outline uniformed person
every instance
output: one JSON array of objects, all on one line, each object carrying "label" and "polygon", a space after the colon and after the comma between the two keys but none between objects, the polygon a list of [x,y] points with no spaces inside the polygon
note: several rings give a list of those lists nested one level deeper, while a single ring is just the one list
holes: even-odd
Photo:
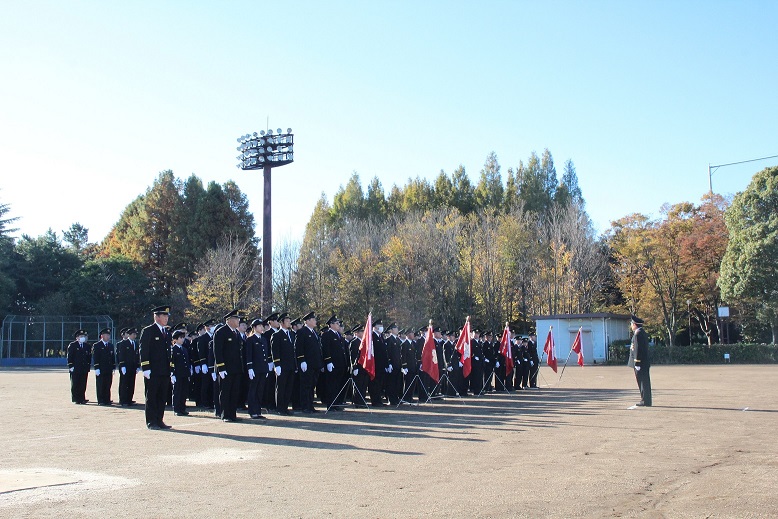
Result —
[{"label": "uniformed person", "polygon": [[384,380],[389,370],[388,355],[386,345],[383,337],[384,327],[380,318],[373,323],[372,334],[372,343],[374,355],[375,367],[375,376],[368,384],[368,389],[370,396],[372,407],[378,407],[386,405],[383,401]]},{"label": "uniformed person", "polygon": [[330,410],[341,411],[345,396],[344,386],[348,380],[350,363],[345,339],[342,334],[341,320],[334,314],[327,321],[328,329],[322,333],[321,339],[323,362],[325,369],[322,375],[324,380],[325,387],[323,403]]},{"label": "uniformed person", "polygon": [[111,328],[105,328],[99,331],[100,340],[94,343],[92,347],[96,384],[97,404],[103,406],[112,405],[111,396],[112,376],[115,369],[115,353],[113,344],[110,342]]},{"label": "uniformed person", "polygon": [[480,395],[484,382],[484,370],[483,347],[482,342],[480,338],[481,332],[480,328],[476,328],[471,331],[471,352],[472,356],[471,363],[471,372],[468,379],[470,392],[474,395]]},{"label": "uniformed person", "polygon": [[652,395],[650,377],[650,355],[647,335],[643,328],[644,321],[636,316],[632,314],[630,326],[633,333],[630,349],[630,356],[627,364],[634,369],[637,383],[639,388],[641,399],[637,406],[652,406]]},{"label": "uniformed person", "polygon": [[[271,369],[265,382],[263,401],[263,406],[269,410],[276,410],[276,386],[277,382],[276,377],[275,370]],[[263,335],[269,348],[271,349],[271,362],[273,357],[272,353],[271,342],[272,335],[281,329],[278,321],[279,313],[273,313],[262,322],[265,328]]]},{"label": "uniformed person", "polygon": [[198,362],[200,367],[199,374],[201,380],[200,385],[200,394],[198,406],[202,409],[209,410],[214,410],[214,378],[209,367],[210,345],[215,328],[215,321],[211,318],[202,323],[204,332],[195,340],[197,352]]},{"label": "uniformed person", "polygon": [[320,339],[316,331],[317,315],[311,311],[302,318],[304,325],[296,334],[295,347],[300,375],[300,402],[303,413],[316,413],[313,402],[313,391],[323,367],[322,347]]},{"label": "uniformed person", "polygon": [[192,374],[192,369],[189,354],[189,349],[185,346],[186,331],[178,329],[172,333],[171,370],[171,383],[173,387],[173,409],[176,416],[185,416],[190,415],[186,409],[186,403],[189,387],[189,380]]},{"label": "uniformed person", "polygon": [[535,334],[531,334],[528,341],[528,348],[530,360],[530,388],[534,389],[538,389],[537,382],[537,378],[539,370],[539,358],[537,348],[537,339]]},{"label": "uniformed person", "polygon": [[85,398],[88,377],[91,367],[91,348],[87,342],[87,331],[80,329],[74,333],[74,341],[69,344],[67,348],[67,359],[71,385],[71,398],[73,403],[78,404],[85,404],[89,401]]},{"label": "uniformed person", "polygon": [[254,319],[251,323],[249,334],[246,341],[245,357],[246,363],[246,370],[250,381],[247,396],[249,416],[253,419],[266,419],[262,414],[262,400],[264,393],[264,387],[269,374],[274,369],[270,347],[264,336],[264,325],[262,319]]},{"label": "uniformed person", "polygon": [[170,306],[160,306],[152,310],[154,317],[154,323],[142,329],[140,339],[140,352],[141,368],[144,378],[146,400],[145,405],[145,415],[147,427],[152,430],[167,429],[172,428],[163,422],[166,398],[170,385],[170,340],[165,327],[169,318]]},{"label": "uniformed person", "polygon": [[274,369],[277,378],[276,407],[278,414],[289,417],[292,413],[289,409],[289,404],[291,399],[293,387],[293,376],[297,368],[296,363],[296,357],[294,345],[291,335],[290,327],[291,319],[287,313],[283,313],[278,316],[280,327],[271,337],[271,350],[273,355]]},{"label": "uniformed person", "polygon": [[356,390],[353,396],[352,401],[356,408],[367,408],[367,390],[369,382],[369,374],[363,369],[359,363],[360,356],[363,349],[364,327],[358,326],[352,329],[354,337],[349,344],[349,348],[352,368],[352,374]]},{"label": "uniformed person", "polygon": [[139,359],[139,350],[136,342],[137,334],[137,328],[127,328],[125,331],[126,338],[117,345],[117,360],[120,372],[119,389],[119,399],[120,405],[127,407],[136,403],[133,399],[135,390],[136,376],[140,370]]},{"label": "uniformed person", "polygon": [[418,374],[418,364],[416,361],[416,344],[415,331],[411,328],[401,330],[399,335],[402,340],[401,346],[402,360],[402,366],[401,370],[404,378],[403,383],[403,391],[401,397],[401,402],[410,403],[414,403],[414,399],[418,382],[417,378]]},{"label": "uniformed person", "polygon": [[241,381],[244,375],[243,344],[238,328],[240,320],[243,315],[237,310],[233,310],[224,316],[225,325],[216,330],[213,338],[215,366],[219,382],[219,399],[222,420],[226,422],[233,422],[238,420],[236,414],[239,401]]}]

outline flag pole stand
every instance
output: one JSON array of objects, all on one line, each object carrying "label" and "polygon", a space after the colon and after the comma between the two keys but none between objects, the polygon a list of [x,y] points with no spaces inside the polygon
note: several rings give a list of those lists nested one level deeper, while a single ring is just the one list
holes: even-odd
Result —
[{"label": "flag pole stand", "polygon": [[538,373],[543,379],[547,387],[551,387],[551,386],[545,378],[545,377],[540,369],[543,359],[545,352],[542,352],[540,357],[539,362],[537,367]]},{"label": "flag pole stand", "polygon": [[353,389],[355,395],[359,395],[363,403],[367,407],[369,413],[372,414],[372,412],[364,396],[357,387],[353,377],[349,376],[347,381],[340,390],[332,402],[327,408],[325,415],[329,412],[332,407],[340,404],[335,404],[340,396],[350,384]]},{"label": "flag pole stand", "polygon": [[[483,386],[479,393],[479,397],[483,395],[485,389],[493,379],[497,380],[502,386],[505,393],[510,393],[506,386],[504,382],[498,378],[495,377],[495,373],[496,372],[492,371]],[[499,390],[499,387],[494,389]]]},{"label": "flag pole stand", "polygon": [[[454,390],[455,396],[459,398],[463,405],[467,405],[461,395],[451,381],[447,373],[444,373],[435,387],[433,388],[432,393],[429,394],[426,402],[428,402],[432,399],[435,392],[442,385],[445,379],[446,385],[446,389],[450,385],[453,390]],[[445,396],[444,394],[440,397]]]},{"label": "flag pole stand", "polygon": [[408,389],[406,389],[401,398],[397,406],[398,409],[402,404],[406,404],[416,406],[419,404],[405,400],[406,394],[414,388],[413,384],[417,379],[420,385],[424,388],[425,394],[427,393],[426,388],[423,384],[422,379],[417,372],[412,379],[409,385]]},{"label": "flag pole stand", "polygon": [[561,373],[557,383],[559,383],[560,382],[565,370],[566,366],[573,351],[572,347],[569,353],[568,352],[568,357],[567,357]]}]

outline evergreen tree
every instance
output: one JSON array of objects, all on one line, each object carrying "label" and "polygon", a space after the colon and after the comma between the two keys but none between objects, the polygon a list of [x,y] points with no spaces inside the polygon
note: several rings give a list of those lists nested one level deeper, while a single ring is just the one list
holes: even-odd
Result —
[{"label": "evergreen tree", "polygon": [[466,215],[472,213],[476,208],[476,201],[473,186],[465,170],[464,166],[460,165],[454,172],[451,179],[452,189],[452,200],[450,205],[458,209],[461,214]]},{"label": "evergreen tree", "polygon": [[480,179],[478,184],[474,191],[475,206],[479,209],[488,211],[494,213],[501,211],[503,206],[504,190],[500,170],[500,166],[495,153],[491,152],[487,157],[483,168],[480,174]]}]

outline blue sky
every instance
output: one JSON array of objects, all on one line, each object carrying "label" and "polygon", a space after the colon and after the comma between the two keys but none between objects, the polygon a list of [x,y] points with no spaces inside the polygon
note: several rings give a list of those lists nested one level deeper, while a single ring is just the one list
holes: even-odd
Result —
[{"label": "blue sky", "polygon": [[[89,228],[91,241],[101,241],[125,207],[166,168],[185,179],[193,172],[206,182],[234,180],[248,196],[261,233],[262,173],[236,169],[236,137],[265,128],[292,128],[295,134],[295,162],[273,172],[273,238],[299,238],[321,192],[330,199],[355,170],[365,184],[377,175],[387,190],[417,176],[433,179],[442,168],[449,174],[462,163],[475,183],[488,153],[496,152],[504,174],[535,151],[551,150],[560,174],[566,159],[574,160],[588,211],[599,231],[607,230],[610,221],[633,212],[656,213],[664,202],[697,201],[708,189],[708,166],[778,154],[778,72],[777,1],[588,2],[406,1],[383,2],[25,1],[2,0],[0,24],[0,202],[9,203],[21,232],[37,236],[50,227],[59,233],[77,221]],[[726,194],[744,189],[755,172],[778,162],[773,160],[718,169],[713,178],[714,191]]]}]

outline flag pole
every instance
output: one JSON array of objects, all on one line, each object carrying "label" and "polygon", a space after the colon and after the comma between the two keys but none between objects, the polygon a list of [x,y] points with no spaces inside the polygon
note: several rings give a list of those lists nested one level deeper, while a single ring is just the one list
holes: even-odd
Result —
[{"label": "flag pole", "polygon": [[[563,375],[570,356],[572,354],[574,345],[575,343],[575,339],[573,343],[574,344],[572,344],[567,358],[563,367],[563,369],[558,380],[558,384],[560,382]],[[582,327],[579,327],[578,335],[582,331]]]}]

